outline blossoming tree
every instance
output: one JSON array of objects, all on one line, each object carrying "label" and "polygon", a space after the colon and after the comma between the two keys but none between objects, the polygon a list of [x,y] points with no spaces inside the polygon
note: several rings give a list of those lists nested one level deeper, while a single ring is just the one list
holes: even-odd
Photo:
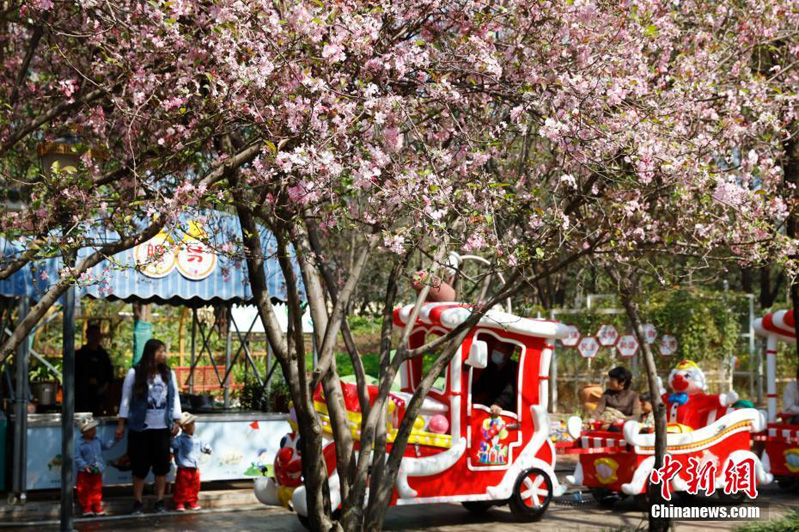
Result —
[{"label": "blossoming tree", "polygon": [[[490,306],[586,255],[597,256],[616,278],[635,322],[634,287],[625,286],[624,267],[643,268],[665,253],[696,257],[754,259],[786,242],[777,236],[790,205],[776,192],[783,176],[774,138],[783,125],[768,114],[772,81],[750,62],[769,31],[766,22],[782,20],[776,3],[765,11],[743,57],[731,28],[744,22],[745,9],[700,2],[552,3],[415,0],[405,2],[317,1],[265,1],[65,3],[39,0],[0,13],[4,30],[2,99],[9,111],[0,118],[0,162],[7,187],[19,193],[30,208],[4,217],[2,234],[28,242],[26,253],[1,263],[3,277],[32,260],[84,246],[82,231],[92,226],[108,227],[125,236],[113,249],[105,247],[64,275],[1,347],[0,358],[13,350],[43,313],[76,278],[103,257],[150,238],[184,206],[201,204],[238,212],[255,301],[292,396],[299,423],[310,524],[314,529],[380,529],[416,411],[464,336]],[[440,275],[450,250],[480,253],[491,264],[474,281],[474,313],[461,327],[422,348],[409,348],[410,327],[395,333],[391,317],[398,290],[419,263]],[[381,296],[380,392],[372,402],[366,395],[364,370],[345,318],[366,264],[379,257],[390,271]],[[79,126],[88,144],[104,147],[104,160],[84,156],[82,170],[45,179],[34,166],[34,146],[63,126]],[[401,362],[435,350],[439,354],[413,398],[389,453],[385,428],[388,392]],[[333,425],[342,498],[341,515],[334,522],[329,504],[319,425],[311,398],[318,385],[324,389]],[[361,388],[362,447],[376,449],[372,454],[354,452],[335,361],[337,341],[343,338]],[[292,320],[287,334],[280,331],[263,275],[263,260],[275,252],[286,280]],[[311,308],[319,363],[307,369],[299,315],[303,293]],[[356,248],[346,268],[334,269],[328,260],[343,235]],[[262,250],[256,227],[264,223],[277,237],[277,250]],[[662,456],[665,426],[660,415],[658,448]],[[654,388],[654,359],[647,353],[647,369]],[[430,289],[418,293],[416,312]],[[507,282],[490,283],[502,271]]]}]

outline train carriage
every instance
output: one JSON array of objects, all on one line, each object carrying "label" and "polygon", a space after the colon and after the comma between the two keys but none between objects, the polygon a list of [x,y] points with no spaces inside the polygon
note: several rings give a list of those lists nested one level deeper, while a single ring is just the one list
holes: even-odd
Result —
[{"label": "train carriage", "polygon": [[[550,364],[554,340],[567,336],[566,326],[553,321],[529,319],[492,309],[470,331],[446,369],[442,386],[430,391],[415,422],[396,481],[392,505],[459,502],[471,511],[483,511],[494,505],[508,504],[516,518],[527,521],[539,519],[545,512],[551,499],[565,491],[554,473],[556,454],[550,438],[550,419],[547,412]],[[515,406],[493,417],[488,406],[473,402],[472,386],[488,363],[489,352],[500,344],[518,355]],[[298,456],[294,449],[296,434],[288,434],[275,462],[275,478],[258,479],[255,493],[264,504],[288,506],[302,517],[306,515],[305,490],[299,477]],[[410,336],[410,348],[419,347],[437,335],[446,334],[467,320],[472,311],[470,306],[456,303],[424,303]],[[404,408],[424,376],[422,356],[403,362],[400,373],[401,391],[391,393],[387,432],[390,447],[404,413]],[[357,443],[361,421],[355,385],[343,385],[350,426]],[[332,436],[323,397],[317,392],[314,403],[325,433],[325,456],[334,458]],[[334,508],[340,504],[335,467],[328,463],[331,500]],[[414,307],[409,305],[394,310],[394,323],[404,328]],[[370,386],[370,396],[376,395],[376,387]]]}]

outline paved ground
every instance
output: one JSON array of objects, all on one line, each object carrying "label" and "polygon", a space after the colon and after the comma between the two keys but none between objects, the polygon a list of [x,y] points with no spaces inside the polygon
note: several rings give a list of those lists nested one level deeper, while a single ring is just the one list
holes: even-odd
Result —
[{"label": "paved ground", "polygon": [[[516,523],[507,508],[495,508],[485,517],[474,516],[459,506],[450,504],[417,506],[390,509],[384,529],[391,531],[425,530],[445,532],[482,532],[489,528],[493,532],[512,532],[535,529],[563,532],[589,530],[646,530],[645,514],[635,509],[631,501],[622,503],[613,511],[600,508],[591,502],[570,506],[564,501],[551,505],[544,519],[535,525]],[[172,514],[161,516],[148,515],[138,518],[107,518],[76,522],[76,529],[82,532],[130,531],[145,530],[150,532],[171,531],[207,531],[220,532],[233,531],[304,532],[295,515],[284,510],[259,507],[250,507],[233,512],[208,511],[195,514]],[[763,489],[758,503],[765,517],[776,517],[794,509],[799,510],[799,493],[780,492],[774,485]],[[700,527],[706,531],[729,530],[742,523],[703,521]],[[45,532],[59,528],[41,523],[35,526],[11,528],[0,524],[0,531],[8,530]],[[697,530],[698,522],[676,522],[675,530],[682,531]]]}]

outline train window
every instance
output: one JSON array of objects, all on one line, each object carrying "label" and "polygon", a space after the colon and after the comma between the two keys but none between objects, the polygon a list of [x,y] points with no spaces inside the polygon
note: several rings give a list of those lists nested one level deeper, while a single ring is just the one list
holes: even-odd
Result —
[{"label": "train window", "polygon": [[518,376],[519,358],[521,350],[518,344],[504,341],[494,335],[486,333],[480,333],[475,338],[486,342],[488,347],[488,364],[484,370],[472,369],[472,403],[482,405],[489,408],[496,404],[503,410],[516,413],[518,398]]}]

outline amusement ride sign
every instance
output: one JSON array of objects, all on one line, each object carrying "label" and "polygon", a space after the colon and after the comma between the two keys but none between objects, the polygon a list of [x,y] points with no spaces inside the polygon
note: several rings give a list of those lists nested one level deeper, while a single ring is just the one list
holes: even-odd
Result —
[{"label": "amusement ride sign", "polygon": [[150,240],[135,247],[134,252],[134,258],[138,267],[143,274],[152,278],[162,278],[169,274],[176,268],[183,277],[190,280],[203,280],[213,272],[217,263],[217,257],[213,249],[201,239],[207,235],[198,222],[191,221],[189,230],[181,242],[176,245],[173,238],[165,232],[161,232]]},{"label": "amusement ride sign", "polygon": [[134,249],[134,257],[136,264],[144,275],[153,278],[162,278],[169,274],[175,267],[176,259],[173,240],[170,235],[165,232],[161,232],[148,241],[138,245]]}]

